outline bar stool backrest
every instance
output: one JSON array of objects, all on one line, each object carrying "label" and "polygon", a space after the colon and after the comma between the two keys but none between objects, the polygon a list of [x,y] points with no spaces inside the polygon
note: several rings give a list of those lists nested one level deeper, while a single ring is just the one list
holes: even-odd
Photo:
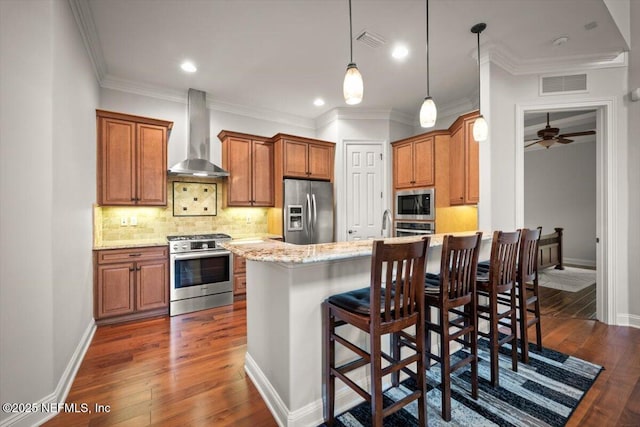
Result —
[{"label": "bar stool backrest", "polygon": [[443,240],[440,275],[441,281],[440,292],[440,296],[443,302],[448,300],[450,304],[444,304],[452,307],[466,304],[471,301],[475,286],[479,251],[481,242],[482,232],[479,232],[471,236],[461,236],[445,235]]},{"label": "bar stool backrest", "polygon": [[538,245],[541,234],[541,228],[535,229],[522,229],[519,253],[518,270],[520,276],[518,281],[526,282],[530,282],[537,278],[538,270]]},{"label": "bar stool backrest", "polygon": [[490,259],[489,284],[498,292],[504,292],[506,288],[510,288],[511,286],[515,286],[517,275],[516,273],[518,252],[520,245],[520,240],[521,230],[513,232],[494,231]]},{"label": "bar stool backrest", "polygon": [[[389,326],[395,322],[402,321],[412,322],[411,318],[423,312],[424,296],[424,275],[426,258],[430,240],[429,237],[424,237],[419,241],[415,242],[386,244],[381,240],[374,242],[372,258],[371,281],[371,302],[373,321],[378,320],[382,326]],[[373,307],[380,307],[381,311],[375,311]]]}]

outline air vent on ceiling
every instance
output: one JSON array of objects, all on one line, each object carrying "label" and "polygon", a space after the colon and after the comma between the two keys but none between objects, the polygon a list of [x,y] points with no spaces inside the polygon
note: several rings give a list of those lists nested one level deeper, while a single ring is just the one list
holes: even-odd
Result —
[{"label": "air vent on ceiling", "polygon": [[540,81],[540,95],[552,94],[583,92],[587,91],[587,74],[576,74],[574,75],[567,75],[542,77]]},{"label": "air vent on ceiling", "polygon": [[371,47],[377,48],[381,46],[386,43],[386,40],[381,36],[377,34],[368,31],[364,31],[359,34],[355,39]]}]

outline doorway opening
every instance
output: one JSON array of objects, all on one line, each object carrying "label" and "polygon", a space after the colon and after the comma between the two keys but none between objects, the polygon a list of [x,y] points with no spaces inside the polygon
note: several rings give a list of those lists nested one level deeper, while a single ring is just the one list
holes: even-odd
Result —
[{"label": "doorway opening", "polygon": [[[516,105],[516,156],[515,160],[516,176],[516,224],[521,227],[526,225],[525,216],[526,207],[525,196],[525,114],[542,114],[546,117],[547,112],[595,111],[595,188],[591,187],[595,194],[595,233],[591,238],[595,240],[596,302],[596,318],[604,323],[615,324],[615,290],[613,286],[613,273],[617,267],[617,260],[607,254],[614,253],[616,241],[615,225],[612,212],[617,196],[613,163],[615,144],[613,136],[615,119],[614,98],[547,104]],[[543,229],[543,233],[552,231]],[[559,224],[553,227],[563,227]]]},{"label": "doorway opening", "polygon": [[555,317],[570,317],[588,319],[596,319],[596,215],[597,211],[596,184],[596,142],[597,130],[595,109],[581,110],[552,110],[543,111],[528,111],[524,113],[524,228],[542,227],[542,235],[560,232],[561,242],[557,250],[562,258],[561,269],[550,267],[539,272],[541,310],[544,315]]}]

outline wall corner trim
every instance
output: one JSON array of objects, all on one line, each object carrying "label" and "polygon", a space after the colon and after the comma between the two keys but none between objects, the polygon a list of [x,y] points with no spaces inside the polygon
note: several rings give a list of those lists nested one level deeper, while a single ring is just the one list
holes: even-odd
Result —
[{"label": "wall corner trim", "polygon": [[[92,318],[65,369],[54,391],[41,399],[36,403],[38,406],[65,402],[79,368],[90,345],[96,330],[95,320]],[[17,413],[6,419],[0,422],[0,427],[16,427],[41,425],[48,420],[56,416],[58,412],[49,412],[45,413],[39,412],[23,413]]]}]

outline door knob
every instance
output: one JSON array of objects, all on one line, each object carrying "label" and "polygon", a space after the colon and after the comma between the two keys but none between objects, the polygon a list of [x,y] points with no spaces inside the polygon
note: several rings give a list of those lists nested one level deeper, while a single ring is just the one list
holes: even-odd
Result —
[{"label": "door knob", "polygon": [[348,230],[348,234],[353,234],[354,231],[352,230]]}]

